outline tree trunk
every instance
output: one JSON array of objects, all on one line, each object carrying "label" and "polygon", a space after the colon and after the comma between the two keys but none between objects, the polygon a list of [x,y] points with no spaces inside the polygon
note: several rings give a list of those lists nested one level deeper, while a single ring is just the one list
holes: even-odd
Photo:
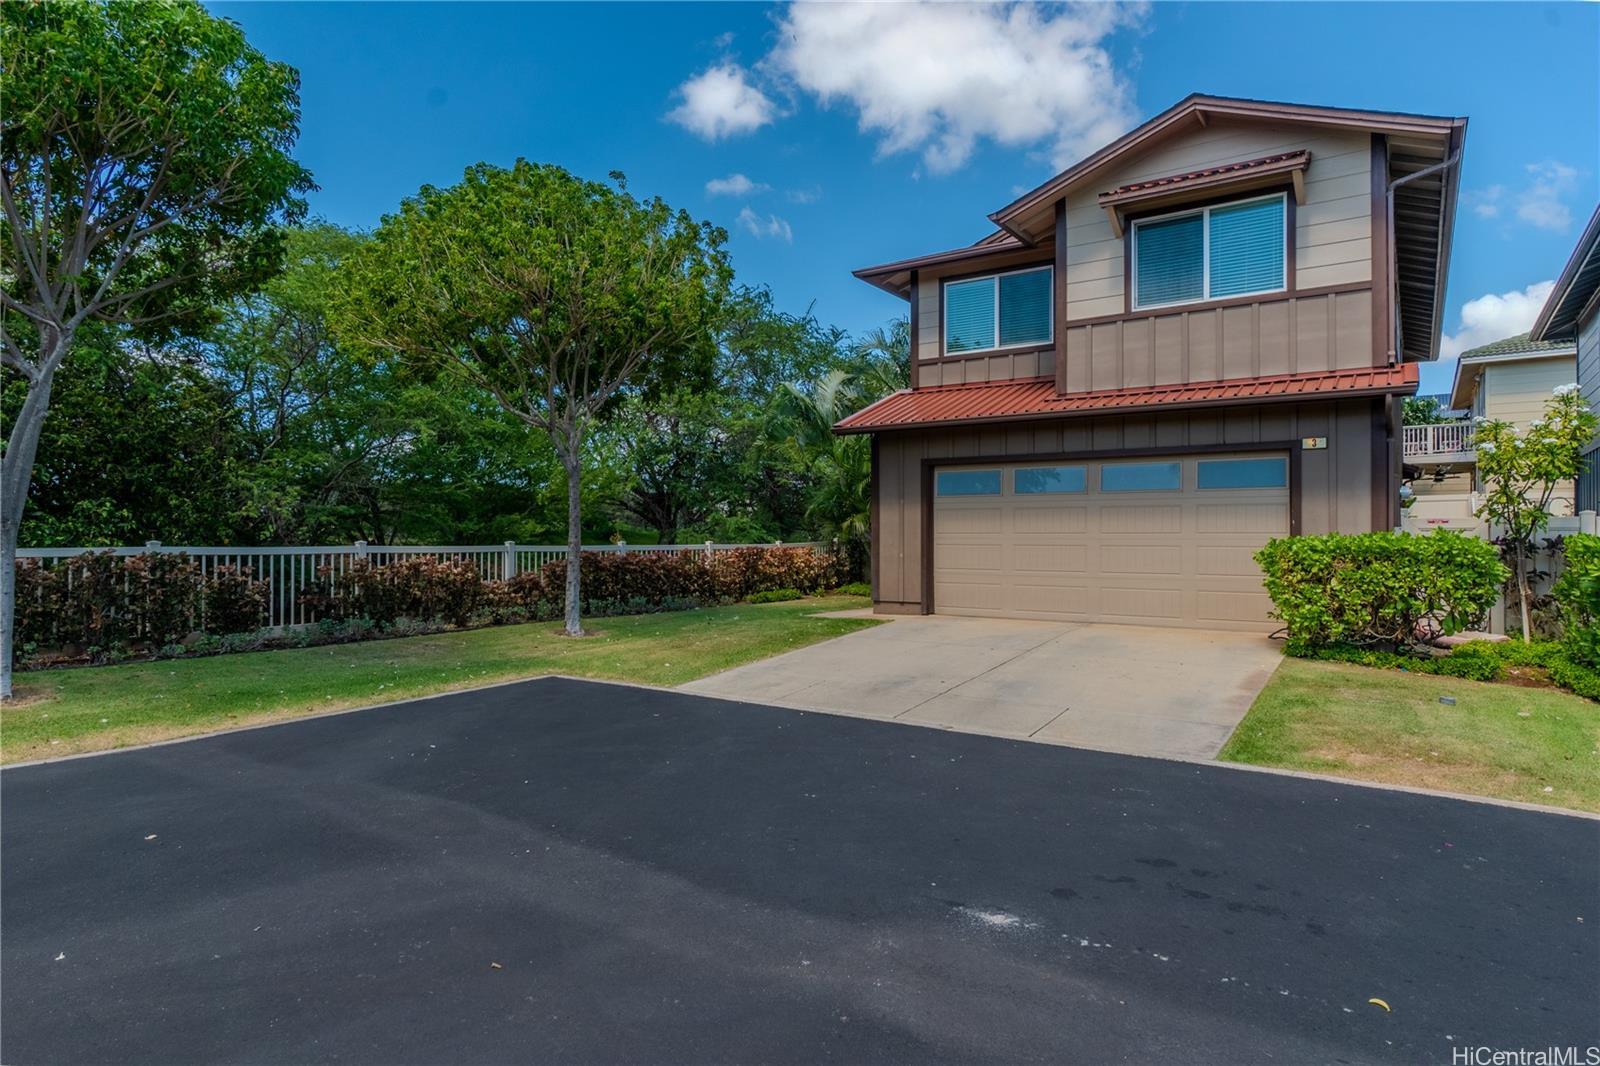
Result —
[{"label": "tree trunk", "polygon": [[46,329],[41,331],[38,379],[27,384],[26,397],[17,415],[0,462],[0,700],[12,695],[12,671],[15,648],[15,567],[19,533],[41,431],[48,409],[54,373],[72,341],[72,335]]},{"label": "tree trunk", "polygon": [[1516,563],[1522,636],[1524,643],[1531,643],[1531,638],[1529,608],[1529,589],[1527,579],[1527,571],[1524,554],[1524,542],[1519,538],[1517,542]]},{"label": "tree trunk", "polygon": [[583,636],[580,613],[580,573],[582,538],[581,513],[581,459],[579,443],[573,433],[562,450],[561,458],[567,474],[568,494],[568,533],[565,575],[565,633],[569,636]]}]

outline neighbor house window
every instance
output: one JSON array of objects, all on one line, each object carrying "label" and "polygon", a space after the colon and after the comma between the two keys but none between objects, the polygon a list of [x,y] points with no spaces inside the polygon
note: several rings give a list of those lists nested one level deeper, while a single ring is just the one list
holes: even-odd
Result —
[{"label": "neighbor house window", "polygon": [[1135,307],[1144,308],[1274,291],[1285,289],[1287,245],[1285,194],[1209,207],[1135,222],[1132,230]]},{"label": "neighbor house window", "polygon": [[1048,343],[1052,340],[1053,295],[1052,268],[1044,267],[950,282],[944,284],[945,352],[952,354]]},{"label": "neighbor house window", "polygon": [[976,496],[1001,494],[1001,470],[959,470],[938,472],[936,479],[936,495],[941,496]]}]

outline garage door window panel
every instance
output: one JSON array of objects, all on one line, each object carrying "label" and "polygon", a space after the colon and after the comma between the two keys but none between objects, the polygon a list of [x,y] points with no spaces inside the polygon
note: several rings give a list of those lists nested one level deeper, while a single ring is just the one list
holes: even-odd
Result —
[{"label": "garage door window panel", "polygon": [[1078,466],[1023,467],[1014,471],[1014,492],[1019,495],[1084,493],[1087,488],[1087,467]]},{"label": "garage door window panel", "polygon": [[1182,490],[1182,464],[1178,462],[1149,462],[1108,465],[1101,467],[1101,492],[1169,492]]},{"label": "garage door window panel", "polygon": [[1220,460],[1202,460],[1197,465],[1197,487],[1201,490],[1218,490],[1272,488],[1281,488],[1287,485],[1287,460],[1281,457]]},{"label": "garage door window panel", "polygon": [[938,474],[936,480],[936,495],[941,496],[998,496],[1001,492],[1001,470],[975,470],[943,471]]}]

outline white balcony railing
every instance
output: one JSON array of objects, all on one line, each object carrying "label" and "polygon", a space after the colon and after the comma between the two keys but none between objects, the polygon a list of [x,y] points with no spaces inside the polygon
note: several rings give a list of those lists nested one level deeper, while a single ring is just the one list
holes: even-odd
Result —
[{"label": "white balcony railing", "polygon": [[1452,422],[1426,425],[1411,425],[1403,427],[1403,456],[1407,459],[1422,459],[1438,456],[1455,456],[1470,455],[1473,448],[1471,422]]}]

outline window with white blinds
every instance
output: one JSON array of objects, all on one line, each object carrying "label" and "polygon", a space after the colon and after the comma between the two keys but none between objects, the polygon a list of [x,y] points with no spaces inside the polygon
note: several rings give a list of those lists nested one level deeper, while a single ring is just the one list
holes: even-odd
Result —
[{"label": "window with white blinds", "polygon": [[1285,194],[1274,195],[1135,222],[1133,229],[1133,261],[1134,307],[1145,308],[1283,290],[1286,286],[1287,214]]},{"label": "window with white blinds", "polygon": [[1049,343],[1053,335],[1053,268],[1044,267],[944,283],[944,333],[946,354],[953,354]]}]

